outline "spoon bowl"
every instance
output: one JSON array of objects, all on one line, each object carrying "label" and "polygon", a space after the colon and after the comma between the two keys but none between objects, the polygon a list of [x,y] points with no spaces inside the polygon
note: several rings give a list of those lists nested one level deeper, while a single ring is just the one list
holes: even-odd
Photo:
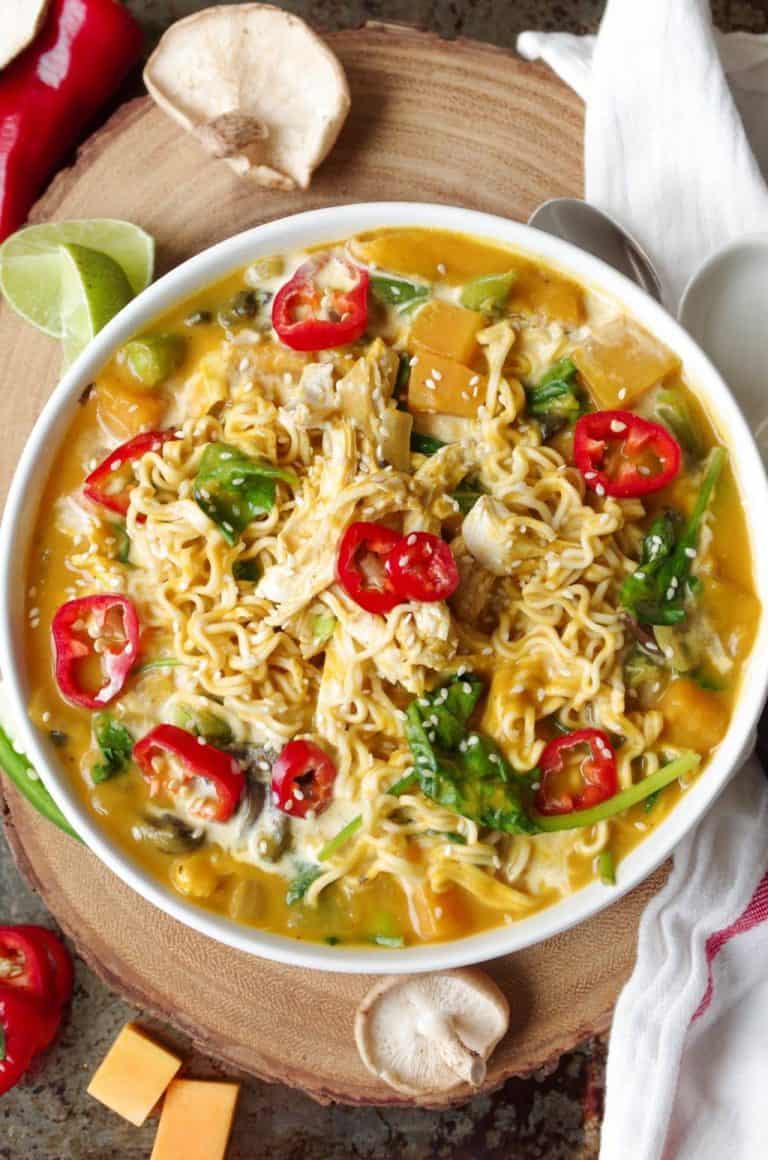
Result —
[{"label": "spoon bowl", "polygon": [[548,200],[536,209],[529,219],[529,225],[571,243],[604,261],[638,284],[657,302],[662,302],[661,284],[650,259],[638,242],[606,213],[579,199],[566,197]]},{"label": "spoon bowl", "polygon": [[679,310],[679,322],[709,356],[729,385],[752,430],[764,460],[768,464],[768,359],[766,355],[766,335],[768,331],[768,233],[747,235],[717,251],[693,276],[684,291]]}]

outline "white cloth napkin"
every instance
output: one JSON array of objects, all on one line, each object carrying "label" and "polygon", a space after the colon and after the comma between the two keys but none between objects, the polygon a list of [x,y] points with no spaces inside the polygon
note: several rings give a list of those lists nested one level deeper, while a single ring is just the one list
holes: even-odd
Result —
[{"label": "white cloth napkin", "polygon": [[[759,1160],[768,1156],[768,1100],[764,1092],[768,1051],[768,781],[754,758],[738,774],[694,833],[676,849],[673,874],[647,909],[640,924],[636,968],[616,1007],[610,1041],[600,1160]],[[647,249],[662,276],[669,308],[675,311],[682,288],[699,264],[726,241],[753,230],[768,230],[768,195],[762,173],[768,174],[768,37],[714,33],[707,0],[609,0],[598,38],[526,32],[517,41],[521,56],[544,60],[586,100],[585,152],[586,198],[624,224]]]}]

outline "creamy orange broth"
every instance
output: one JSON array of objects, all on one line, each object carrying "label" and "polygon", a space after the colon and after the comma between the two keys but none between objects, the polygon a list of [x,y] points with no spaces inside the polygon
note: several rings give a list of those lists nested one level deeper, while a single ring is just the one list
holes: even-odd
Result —
[{"label": "creamy orange broth", "polygon": [[[187,344],[185,360],[166,385],[153,390],[139,389],[117,357],[110,361],[84,395],[63,448],[52,467],[29,554],[27,657],[34,689],[29,710],[36,725],[60,739],[59,757],[74,786],[106,832],[148,871],[200,905],[259,927],[301,939],[361,943],[377,937],[414,943],[462,937],[513,919],[459,885],[449,885],[437,892],[425,882],[407,892],[396,876],[381,873],[369,881],[358,871],[323,890],[316,905],[286,905],[286,874],[243,862],[212,841],[186,854],[168,855],[133,833],[149,800],[147,784],[136,766],[96,786],[89,775],[97,754],[92,736],[92,713],[63,701],[53,676],[50,625],[56,610],[67,598],[99,590],[98,581],[73,568],[74,539],[70,520],[61,517],[63,497],[79,497],[84,475],[114,447],[140,431],[163,428],[172,394],[222,342],[223,333],[215,313],[248,285],[241,270],[168,312],[149,331],[183,333]],[[705,759],[722,735],[738,693],[741,668],[752,646],[760,611],[752,582],[750,548],[740,497],[730,468],[725,469],[711,509],[711,574],[705,579],[701,601],[733,664],[717,691],[667,676],[641,706],[645,711],[671,705],[660,740],[674,747],[700,746]],[[451,289],[479,276],[517,268],[519,275],[505,309],[512,318],[543,318],[569,335],[585,324],[586,292],[557,273],[494,245],[438,231],[382,229],[357,241],[353,256],[380,270],[429,280]],[[635,847],[677,804],[684,791],[675,783],[663,792],[650,810],[642,803],[610,823],[609,849],[617,862]],[[495,724],[504,696],[533,696],[534,690],[512,695],[515,677],[497,656],[475,657],[473,667],[492,681],[493,705],[485,698],[476,717],[505,746]],[[296,378],[308,360],[267,337],[253,348],[255,380],[268,371]],[[157,668],[131,675],[129,686],[158,709],[155,724],[163,720],[162,705],[174,679],[174,669]],[[697,492],[690,472],[683,471],[674,484],[646,500],[647,518],[670,505],[689,513]],[[684,395],[705,449],[720,442],[713,423],[675,370],[666,376]],[[569,890],[576,890],[595,877],[595,854],[568,854]],[[142,660],[170,655],[174,650],[164,633],[151,631],[142,637]],[[93,534],[101,552],[109,557],[118,518],[105,511]],[[426,857],[424,841],[405,842],[407,861],[418,869]],[[541,889],[526,913],[551,905],[563,891]],[[190,326],[184,321],[197,311],[210,311],[215,321]],[[553,444],[567,454],[568,433],[554,435]],[[339,356],[339,370],[350,369],[355,351]],[[551,736],[548,720],[537,723],[538,736]],[[519,360],[514,372],[524,378],[525,360]],[[480,368],[483,357],[478,349],[471,365]],[[283,279],[271,271],[270,288]],[[394,322],[384,319],[383,328],[391,332]]]}]

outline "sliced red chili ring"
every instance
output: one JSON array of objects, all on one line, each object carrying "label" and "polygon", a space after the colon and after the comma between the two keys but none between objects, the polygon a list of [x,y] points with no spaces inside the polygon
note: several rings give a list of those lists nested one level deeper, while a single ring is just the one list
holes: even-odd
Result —
[{"label": "sliced red chili ring", "polygon": [[285,745],[272,769],[272,790],[276,805],[284,812],[296,817],[304,817],[311,812],[315,816],[323,811],[330,803],[337,771],[330,757],[318,746],[310,741],[294,740]]},{"label": "sliced red chili ring", "polygon": [[135,484],[133,465],[145,455],[159,450],[165,442],[177,438],[175,431],[153,431],[139,434],[114,450],[85,478],[83,490],[89,499],[118,514],[125,515],[129,509],[130,492]]},{"label": "sliced red chili ring", "polygon": [[[608,737],[603,731],[587,728],[555,738],[546,745],[539,760],[540,785],[535,798],[537,812],[545,815],[562,814],[595,806],[618,793],[618,780],[615,753]],[[586,746],[588,752],[578,764],[580,787],[573,787],[568,783],[565,758],[569,751]]]},{"label": "sliced red chili ring", "polygon": [[47,1031],[35,1002],[21,991],[4,983],[0,983],[0,1067],[0,1096],[11,1089],[26,1071],[34,1055],[46,1045]]},{"label": "sliced red chili ring", "polygon": [[[138,656],[140,631],[138,615],[134,604],[128,597],[117,594],[100,594],[70,600],[57,610],[52,623],[56,681],[63,696],[72,703],[91,709],[101,709],[120,693]],[[102,683],[94,688],[91,678],[97,665],[101,669]]]},{"label": "sliced red chili ring", "polygon": [[659,490],[673,481],[679,472],[681,461],[681,447],[664,427],[622,409],[589,413],[579,418],[574,429],[574,459],[588,486],[598,494],[622,498],[639,497]]},{"label": "sliced red chili ring", "polygon": [[[163,724],[154,728],[134,746],[133,756],[150,786],[150,792],[155,793],[164,787],[172,794],[176,778],[181,786],[196,777],[208,783],[213,791],[213,797],[206,798],[192,809],[199,817],[217,822],[226,822],[235,812],[245,788],[245,775],[233,756],[176,726]],[[181,768],[169,776],[158,772],[154,761],[163,755],[176,761]]]},{"label": "sliced red chili ring", "polygon": [[349,526],[341,540],[337,560],[337,577],[345,592],[361,607],[369,612],[383,614],[395,607],[402,599],[386,569],[386,560],[390,553],[399,543],[402,537],[386,526],[371,522],[355,522]]},{"label": "sliced red chili ring", "polygon": [[300,266],[289,281],[282,286],[275,296],[272,308],[272,324],[281,341],[294,350],[315,351],[346,345],[361,337],[367,327],[369,275],[367,271],[336,255],[327,253],[314,257]]},{"label": "sliced red chili ring", "polygon": [[385,569],[401,599],[407,601],[435,602],[448,599],[459,585],[459,571],[451,549],[439,536],[424,532],[415,532],[401,538],[386,558]]}]

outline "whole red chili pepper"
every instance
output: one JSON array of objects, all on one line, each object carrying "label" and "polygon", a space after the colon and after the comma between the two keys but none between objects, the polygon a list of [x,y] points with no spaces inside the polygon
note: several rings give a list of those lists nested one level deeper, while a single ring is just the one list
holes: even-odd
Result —
[{"label": "whole red chili pepper", "polygon": [[83,489],[86,496],[93,501],[117,513],[125,515],[129,506],[130,491],[135,481],[132,468],[135,462],[151,451],[158,451],[166,441],[177,438],[175,431],[152,432],[141,433],[112,451],[85,479]]},{"label": "whole red chili pepper", "polygon": [[182,768],[180,774],[182,782],[198,777],[211,785],[215,795],[197,810],[198,816],[217,822],[226,822],[235,811],[245,787],[245,776],[237,762],[231,755],[176,726],[164,724],[154,728],[134,746],[133,755],[145,778],[153,784],[161,779],[153,763],[155,758],[164,754],[176,759]]},{"label": "whole red chili pepper", "polygon": [[273,327],[284,344],[298,351],[316,351],[348,344],[361,337],[367,327],[369,275],[367,271],[342,258],[329,254],[320,254],[303,263],[275,295],[272,310]]},{"label": "whole red chili pepper", "polygon": [[337,770],[329,756],[317,744],[304,740],[294,740],[285,745],[273,767],[271,785],[276,804],[279,809],[296,817],[305,817],[308,813],[319,814],[330,804]]},{"label": "whole red chili pepper", "polygon": [[[62,695],[70,702],[91,709],[101,709],[120,693],[137,658],[140,632],[138,616],[133,602],[127,597],[117,594],[99,594],[68,601],[57,610],[52,623],[52,632],[55,655],[55,677]],[[83,664],[95,659],[100,659],[104,683],[95,690],[84,683]]]},{"label": "whole red chili pepper", "polygon": [[75,146],[85,130],[140,57],[143,37],[138,23],[118,0],[53,0],[46,21],[35,41],[0,73],[0,241],[21,226],[50,174]]},{"label": "whole red chili pepper", "polygon": [[[618,781],[615,753],[607,735],[601,730],[586,728],[553,739],[545,747],[539,760],[540,786],[536,795],[536,807],[539,813],[546,815],[563,814],[597,805],[618,793]],[[579,772],[582,782],[581,788],[572,790],[557,785],[557,775],[562,774],[565,768],[564,758],[568,751],[586,746],[588,752],[579,763]]]},{"label": "whole red chili pepper", "polygon": [[659,490],[674,480],[680,469],[681,447],[664,427],[625,410],[606,410],[586,414],[577,420],[574,432],[574,459],[588,486],[598,494],[624,498],[643,496]]},{"label": "whole red chili pepper", "polygon": [[35,1002],[20,991],[0,982],[0,1026],[2,1049],[0,1053],[0,1096],[11,1089],[26,1071],[34,1055],[46,1045],[46,1037],[48,1033]]},{"label": "whole red chili pepper", "polygon": [[0,982],[24,992],[30,998],[46,1004],[50,1002],[53,990],[53,972],[47,952],[25,932],[24,928],[11,926],[0,926]]}]

